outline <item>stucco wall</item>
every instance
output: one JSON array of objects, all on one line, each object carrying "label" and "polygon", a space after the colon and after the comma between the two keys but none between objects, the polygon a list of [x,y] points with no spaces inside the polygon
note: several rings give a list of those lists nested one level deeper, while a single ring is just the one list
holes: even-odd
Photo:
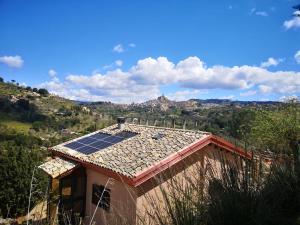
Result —
[{"label": "stucco wall", "polygon": [[[239,159],[240,158],[233,154],[219,148],[214,145],[208,145],[181,161],[135,188],[131,187],[124,183],[116,180],[111,179],[107,186],[111,191],[111,207],[109,213],[101,208],[98,208],[94,217],[95,225],[116,225],[127,224],[134,225],[139,223],[146,218],[145,213],[150,212],[152,208],[158,206],[163,208],[164,204],[162,196],[161,187],[165,190],[172,188],[170,184],[171,177],[182,185],[186,183],[186,178],[196,182],[200,181],[203,188],[205,191],[206,181],[207,173],[212,172],[216,176],[220,176],[221,169],[221,161],[225,161],[234,165],[240,165]],[[108,177],[91,169],[86,169],[87,179],[86,210],[86,216],[85,221],[88,225],[96,207],[92,202],[92,184],[105,185],[108,180]],[[146,222],[151,224],[151,220]],[[151,203],[156,202],[155,206]]]},{"label": "stucco wall", "polygon": [[101,208],[97,208],[92,202],[92,188],[93,184],[96,184],[105,186],[106,182],[108,181],[108,177],[104,175],[90,169],[86,169],[87,179],[86,207],[86,211],[85,224],[89,224],[91,218],[95,210],[96,209],[96,212],[93,221],[95,221],[95,225],[113,225],[130,224],[134,225],[136,220],[136,199],[137,197],[134,190],[129,186],[119,181],[112,179],[108,182],[107,188],[111,189],[110,196],[110,208],[109,212],[108,212]]},{"label": "stucco wall", "polygon": [[[164,206],[165,202],[162,195],[162,190],[169,190],[174,191],[174,187],[177,185],[176,189],[184,188],[189,182],[197,183],[203,190],[205,192],[207,184],[207,177],[210,175],[217,177],[221,177],[222,165],[223,160],[226,164],[231,164],[239,167],[240,163],[240,157],[237,156],[214,145],[209,145],[198,151],[171,167],[167,170],[144,183],[137,188],[137,192],[138,196],[137,201],[137,212],[139,216],[137,218],[142,218],[147,221],[147,224],[156,224],[146,214],[152,213],[154,216],[153,207],[157,207],[156,211],[164,213],[166,209]],[[171,181],[176,183],[175,185],[170,183]]]}]

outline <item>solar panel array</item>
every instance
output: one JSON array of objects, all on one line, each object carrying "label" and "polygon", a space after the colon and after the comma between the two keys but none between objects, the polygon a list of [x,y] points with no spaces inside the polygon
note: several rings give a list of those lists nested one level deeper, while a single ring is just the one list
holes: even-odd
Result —
[{"label": "solar panel array", "polygon": [[130,132],[122,131],[114,135],[99,132],[90,136],[82,138],[64,145],[64,146],[72,149],[84,154],[91,154],[107,147],[111,146],[124,140],[131,137],[135,136],[137,134]]}]

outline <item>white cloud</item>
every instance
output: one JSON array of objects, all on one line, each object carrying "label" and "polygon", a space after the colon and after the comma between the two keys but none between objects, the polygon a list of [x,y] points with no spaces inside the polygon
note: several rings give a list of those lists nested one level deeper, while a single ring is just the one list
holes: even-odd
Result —
[{"label": "white cloud", "polygon": [[22,67],[24,62],[22,58],[20,56],[16,55],[17,56],[4,56],[0,57],[0,62],[4,63],[5,64],[10,67],[20,68]]},{"label": "white cloud", "polygon": [[249,91],[241,93],[240,92],[240,96],[245,97],[252,96],[256,94],[258,92],[255,90],[249,90]]},{"label": "white cloud", "polygon": [[294,56],[295,59],[298,64],[300,64],[300,50],[298,50]]},{"label": "white cloud", "polygon": [[52,78],[56,77],[57,76],[57,72],[55,70],[51,69],[48,71],[49,76]]},{"label": "white cloud", "polygon": [[224,99],[233,100],[235,97],[235,95],[230,95],[226,96],[223,96],[218,99]]},{"label": "white cloud", "polygon": [[182,90],[184,91],[179,91],[172,93],[171,93],[165,96],[168,98],[168,99],[176,101],[182,101],[191,99],[195,98],[199,98],[198,97],[201,92],[200,90]]},{"label": "white cloud", "polygon": [[250,11],[250,15],[252,15],[256,10],[256,8],[252,8]]},{"label": "white cloud", "polygon": [[300,10],[298,10],[294,12],[293,15],[296,17],[300,17]]},{"label": "white cloud", "polygon": [[136,47],[136,44],[135,43],[131,43],[130,42],[129,47],[134,48]]},{"label": "white cloud", "polygon": [[283,96],[279,98],[279,101],[283,102],[298,101],[299,101],[299,97],[296,95],[291,95],[289,96]]},{"label": "white cloud", "polygon": [[120,53],[124,52],[124,49],[122,44],[119,44],[115,46],[114,45],[113,50],[115,52]]},{"label": "white cloud", "polygon": [[[295,15],[292,19],[284,21],[283,25],[287,30],[293,28],[299,28],[300,26],[300,17]],[[300,13],[299,11],[295,11],[297,12],[294,12],[294,14],[298,12]]]},{"label": "white cloud", "polygon": [[[103,101],[124,102],[128,103],[133,102],[139,102],[154,98],[160,95],[160,87],[163,85],[176,85],[186,91],[184,92],[173,93],[173,98],[178,100],[181,96],[197,95],[198,91],[211,89],[234,90],[240,90],[244,96],[254,94],[253,90],[257,90],[261,93],[265,94],[272,93],[287,94],[291,95],[300,92],[300,72],[290,71],[270,71],[265,68],[247,65],[228,67],[220,65],[209,67],[197,57],[193,56],[182,60],[177,63],[173,63],[165,57],[151,58],[151,57],[140,60],[127,71],[116,69],[108,71],[103,74],[97,73],[86,75],[71,74],[67,76],[63,82],[54,80],[41,84],[52,92],[73,99],[91,101],[97,99],[97,101]],[[75,90],[81,90],[78,94]]]},{"label": "white cloud", "polygon": [[279,63],[285,61],[282,59],[276,59],[272,57],[269,57],[267,61],[261,63],[260,67],[265,68],[272,66],[277,66]]},{"label": "white cloud", "polygon": [[264,11],[258,11],[254,13],[256,14],[254,15],[266,17],[270,15],[266,12]]},{"label": "white cloud", "polygon": [[115,63],[115,65],[119,67],[123,65],[123,61],[121,60],[116,60]]},{"label": "white cloud", "polygon": [[257,9],[256,8],[252,8],[250,11],[250,15],[251,15],[261,16],[266,17],[270,15],[265,11],[257,11]]}]

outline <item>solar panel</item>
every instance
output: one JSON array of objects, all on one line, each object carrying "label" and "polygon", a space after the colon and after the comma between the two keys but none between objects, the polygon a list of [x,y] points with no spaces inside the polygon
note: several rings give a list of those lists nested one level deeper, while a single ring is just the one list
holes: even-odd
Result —
[{"label": "solar panel", "polygon": [[64,145],[64,146],[72,149],[84,154],[91,154],[100,150],[106,148],[122,141],[128,138],[135,136],[137,134],[130,132],[122,131],[114,135],[99,132],[90,136],[79,139],[70,143]]},{"label": "solar panel", "polygon": [[106,142],[102,141],[98,141],[89,145],[97,148],[100,149],[101,149],[105,148],[111,145],[111,143]]},{"label": "solar panel", "polygon": [[89,144],[98,140],[89,137],[85,137],[87,138],[83,138],[78,140],[77,141],[84,144]]},{"label": "solar panel", "polygon": [[76,142],[71,142],[71,143],[64,145],[67,147],[72,149],[76,149],[85,145],[78,142],[74,141]]},{"label": "solar panel", "polygon": [[106,138],[110,136],[111,136],[111,134],[99,133],[101,132],[97,133],[88,137],[99,140],[102,139]]},{"label": "solar panel", "polygon": [[110,136],[112,137],[109,137],[103,140],[106,142],[115,143],[116,143],[120,142],[124,140],[125,139],[120,137],[114,136]]},{"label": "solar panel", "polygon": [[77,149],[76,150],[82,153],[86,154],[90,154],[95,152],[99,150],[98,149],[91,146],[83,146]]}]

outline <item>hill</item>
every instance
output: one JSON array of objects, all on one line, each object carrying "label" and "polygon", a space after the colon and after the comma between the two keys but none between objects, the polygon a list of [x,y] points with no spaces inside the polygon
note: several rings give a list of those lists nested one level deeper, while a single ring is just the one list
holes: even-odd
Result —
[{"label": "hill", "polygon": [[[104,123],[109,123],[109,118],[105,117],[93,112],[87,107],[79,105],[77,102],[54,95],[49,94],[47,90],[28,87],[25,88],[14,83],[6,83],[2,82],[0,85],[0,124],[5,125],[9,128],[15,129],[17,132],[21,132],[47,139],[60,139],[81,133],[85,133],[107,124]],[[98,121],[100,116],[104,120]]]}]

